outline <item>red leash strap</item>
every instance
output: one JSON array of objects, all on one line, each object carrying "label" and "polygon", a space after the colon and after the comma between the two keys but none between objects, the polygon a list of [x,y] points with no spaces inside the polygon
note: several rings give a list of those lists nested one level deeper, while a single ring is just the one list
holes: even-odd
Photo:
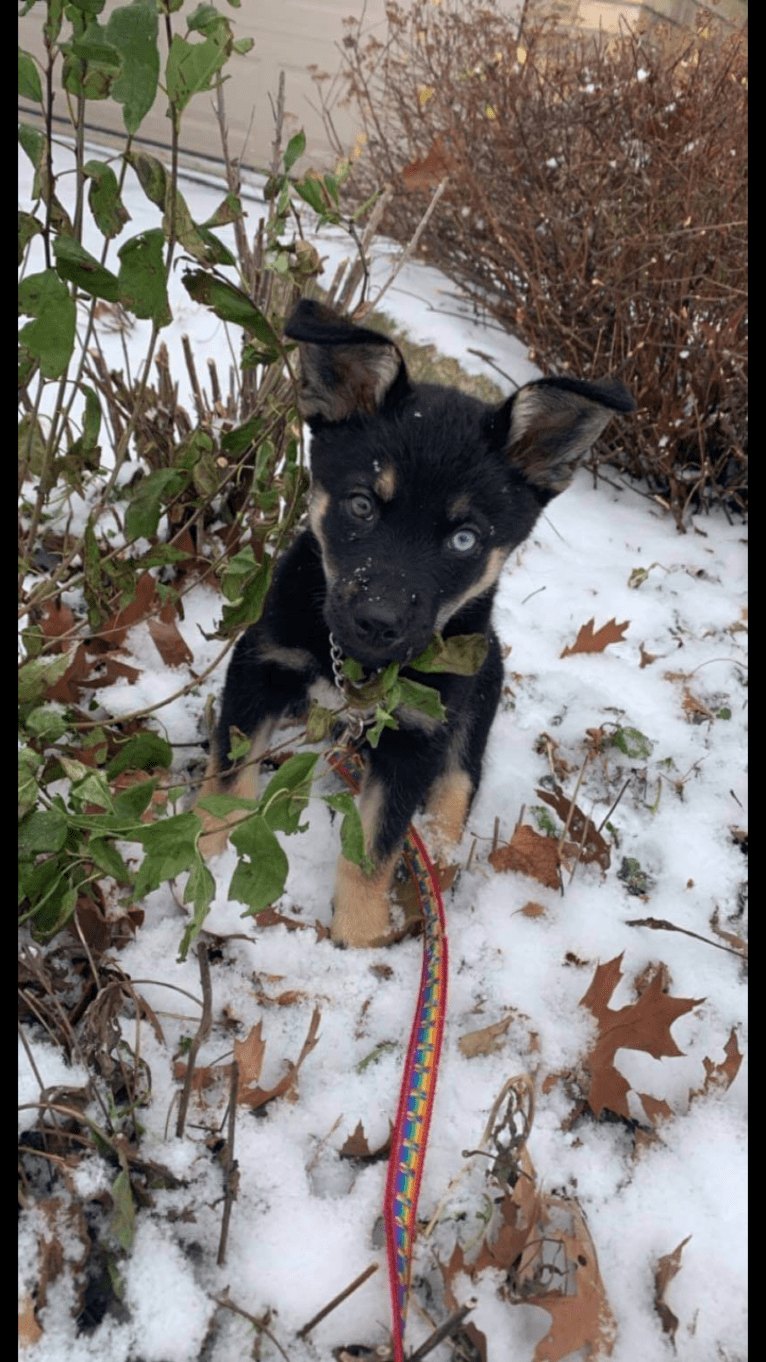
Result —
[{"label": "red leash strap", "polygon": [[[432,1112],[447,1005],[448,951],[443,903],[438,878],[419,834],[410,824],[405,844],[405,859],[417,890],[424,923],[424,949],[419,993],[401,1085],[396,1122],[392,1138],[384,1203],[395,1362],[404,1362],[404,1336],[409,1295],[418,1200]],[[359,789],[360,758],[334,752],[328,760],[355,792]]]}]

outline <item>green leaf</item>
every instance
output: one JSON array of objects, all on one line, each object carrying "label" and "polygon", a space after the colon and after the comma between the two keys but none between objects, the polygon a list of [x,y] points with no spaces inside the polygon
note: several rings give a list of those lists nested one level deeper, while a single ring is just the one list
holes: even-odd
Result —
[{"label": "green leaf", "polygon": [[314,176],[307,176],[302,180],[295,182],[293,187],[300,197],[318,214],[323,215],[326,210],[326,203],[320,182]]},{"label": "green leaf", "polygon": [[400,676],[398,682],[400,695],[396,705],[407,705],[443,722],[447,716],[438,691],[434,689]]},{"label": "green leaf", "polygon": [[257,814],[239,824],[230,834],[230,839],[241,856],[250,857],[247,861],[241,859],[234,872],[229,888],[228,897],[246,905],[249,913],[258,913],[275,901],[283,892],[288,872],[287,858],[277,838],[264,819]]},{"label": "green leaf", "polygon": [[339,712],[327,708],[314,701],[309,712],[306,722],[306,737],[309,742],[316,743],[326,741],[339,719]]},{"label": "green leaf", "polygon": [[653,744],[648,738],[635,728],[627,727],[617,729],[612,737],[612,743],[627,756],[633,759],[646,759],[652,754]]},{"label": "green leaf", "polygon": [[293,754],[278,770],[269,782],[259,802],[259,807],[264,820],[272,831],[283,831],[291,835],[299,830],[300,817],[309,800],[314,771],[319,758],[317,753],[305,752]]},{"label": "green leaf", "polygon": [[305,153],[306,141],[304,130],[299,130],[290,140],[284,154],[283,161],[286,173],[288,172],[299,158]]},{"label": "green leaf", "polygon": [[32,214],[19,210],[18,215],[18,264],[21,265],[27,244],[36,234],[42,233],[43,229],[42,225]]},{"label": "green leaf", "polygon": [[24,726],[29,733],[46,743],[55,743],[67,731],[69,724],[60,709],[51,705],[46,705],[31,711],[25,718]]},{"label": "green leaf", "polygon": [[119,884],[127,885],[132,882],[132,877],[124,860],[112,841],[105,836],[91,835],[87,847],[87,854],[96,866],[106,874],[110,876]]},{"label": "green leaf", "polygon": [[54,685],[65,673],[71,661],[67,653],[57,656],[28,660],[20,666],[18,676],[18,698],[20,703],[27,703],[41,700],[50,686]]},{"label": "green leaf", "polygon": [[202,43],[191,43],[174,33],[168,56],[166,70],[166,87],[176,121],[195,93],[211,88],[211,82],[226,60],[229,36],[218,27]]},{"label": "green leaf", "polygon": [[261,616],[265,599],[271,580],[273,568],[273,559],[265,556],[254,575],[246,584],[240,598],[231,605],[223,607],[221,629],[226,632],[255,623]]},{"label": "green leaf", "polygon": [[277,336],[267,319],[242,291],[232,284],[199,270],[186,270],[183,275],[183,283],[191,297],[196,301],[210,307],[222,320],[240,325],[264,343],[278,347],[279,343]]},{"label": "green leaf", "polygon": [[37,777],[43,764],[43,758],[29,746],[24,746],[19,749],[18,756],[18,815],[21,819],[28,811],[34,808],[38,797],[38,786]]},{"label": "green leaf", "polygon": [[216,817],[225,818],[232,812],[243,810],[255,812],[257,807],[254,800],[236,796],[222,795],[208,795],[198,800],[195,807],[210,813]]},{"label": "green leaf", "polygon": [[163,230],[169,240],[171,233],[171,218],[177,239],[191,255],[205,264],[212,265],[220,264],[230,266],[236,263],[233,255],[209,230],[194,223],[187,205],[182,195],[176,190],[175,199],[175,210],[173,216],[170,193],[167,200],[163,220]]},{"label": "green leaf", "polygon": [[135,133],[154,102],[159,80],[160,60],[157,42],[158,36],[158,17],[154,0],[134,0],[131,5],[114,10],[107,20],[106,33],[108,40],[120,54],[122,70],[112,84],[111,96],[123,107],[123,119],[127,132],[131,135]]},{"label": "green leaf", "polygon": [[368,873],[372,867],[372,861],[366,852],[363,828],[357,805],[351,794],[346,791],[336,794],[323,796],[326,803],[335,810],[343,814],[340,836],[342,853],[345,858],[353,863],[362,866]]},{"label": "green leaf", "polygon": [[113,302],[118,300],[118,278],[104,267],[72,237],[64,236],[57,236],[52,243],[58,273],[61,278],[76,285],[91,296]]},{"label": "green leaf", "polygon": [[24,277],[18,288],[18,313],[32,316],[35,320],[26,324],[19,332],[19,337],[29,352],[39,360],[41,374],[46,378],[58,378],[65,372],[74,348],[76,315],[76,307],[69,291],[54,269],[47,269],[42,272]]},{"label": "green leaf", "polygon": [[[232,50],[240,55],[246,55],[254,47],[254,39],[250,36],[232,41]],[[232,0],[228,1],[232,4]]]},{"label": "green leaf", "polygon": [[167,193],[167,177],[165,169],[161,162],[146,152],[135,149],[125,153],[125,161],[133,168],[146,195],[156,205],[164,210]]},{"label": "green leaf", "polygon": [[232,457],[236,457],[243,453],[252,446],[263,427],[262,419],[259,415],[255,415],[247,421],[221,436],[221,447],[224,452]]},{"label": "green leaf", "polygon": [[139,770],[148,771],[157,767],[169,768],[172,763],[173,752],[169,743],[157,734],[149,731],[144,731],[133,736],[126,742],[108,764],[106,771],[107,777],[110,781],[125,770]]},{"label": "green leaf", "polygon": [[232,223],[241,219],[245,216],[241,200],[235,193],[228,193],[216,210],[201,226],[207,228],[218,227]]},{"label": "green leaf", "polygon": [[43,99],[42,88],[38,68],[31,54],[19,48],[18,53],[18,94],[37,103],[42,103]]},{"label": "green leaf", "polygon": [[125,517],[125,530],[129,539],[150,538],[156,533],[163,504],[181,491],[187,480],[184,473],[176,469],[157,469],[142,479],[133,490]]},{"label": "green leaf", "polygon": [[197,854],[197,840],[201,827],[200,820],[194,813],[188,812],[167,818],[141,828],[131,830],[127,840],[142,842],[145,850],[145,856],[137,874],[135,892],[138,898],[158,887],[162,883],[193,867]]},{"label": "green leaf", "polygon": [[187,927],[183,937],[179,953],[180,960],[184,960],[189,947],[199,934],[216,892],[216,881],[198,851],[197,856],[189,874],[183,897],[183,903],[191,902],[193,906],[192,920]]},{"label": "green leaf", "polygon": [[149,805],[156,788],[157,782],[151,779],[135,784],[122,791],[114,799],[114,810],[115,816],[119,823],[137,823]]},{"label": "green leaf", "polygon": [[111,166],[98,160],[90,160],[84,164],[84,176],[91,181],[88,191],[88,202],[96,224],[106,239],[112,239],[121,233],[125,224],[131,219],[120,198],[118,180]]},{"label": "green leaf", "polygon": [[118,280],[119,286],[119,301],[138,318],[151,319],[159,329],[171,323],[172,317],[168,301],[163,255],[164,235],[161,229],[156,228],[131,238],[119,249],[120,268]]},{"label": "green leaf", "polygon": [[196,9],[188,16],[186,22],[188,31],[203,31],[208,27],[222,21],[228,23],[212,3],[199,3]]},{"label": "green leaf", "polygon": [[101,408],[99,399],[95,391],[84,383],[79,386],[85,397],[82,434],[70,447],[67,456],[69,462],[83,463],[88,467],[97,467],[97,457],[99,453],[98,439],[101,423]]},{"label": "green leaf", "polygon": [[381,706],[377,706],[375,710],[375,720],[372,726],[366,730],[365,735],[366,740],[374,749],[378,745],[381,734],[385,728],[398,729],[399,725],[393,715],[388,712]]},{"label": "green leaf", "polygon": [[432,639],[425,650],[408,665],[419,671],[435,673],[443,672],[461,675],[475,675],[484,663],[487,654],[488,646],[486,637],[482,634],[458,635],[445,640],[437,632]]},{"label": "green leaf", "polygon": [[135,1239],[136,1219],[135,1207],[125,1155],[121,1153],[121,1161],[123,1165],[112,1186],[111,1192],[113,1207],[110,1229],[124,1251],[129,1252]]},{"label": "green leaf", "polygon": [[67,837],[69,824],[66,814],[56,808],[48,810],[34,810],[19,824],[18,835],[18,844],[20,855],[26,857],[45,852],[54,853],[62,849]]}]

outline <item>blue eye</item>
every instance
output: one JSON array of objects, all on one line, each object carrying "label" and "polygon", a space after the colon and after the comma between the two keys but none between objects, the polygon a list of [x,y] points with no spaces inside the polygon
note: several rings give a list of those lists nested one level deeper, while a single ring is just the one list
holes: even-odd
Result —
[{"label": "blue eye", "polygon": [[468,552],[474,548],[478,541],[478,536],[476,532],[469,528],[461,528],[453,533],[449,541],[451,547],[459,552],[464,553]]}]

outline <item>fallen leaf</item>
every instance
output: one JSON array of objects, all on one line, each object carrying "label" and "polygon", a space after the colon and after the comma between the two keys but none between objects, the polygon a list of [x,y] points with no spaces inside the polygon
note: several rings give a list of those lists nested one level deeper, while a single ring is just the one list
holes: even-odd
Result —
[{"label": "fallen leaf", "polygon": [[689,1101],[698,1097],[707,1095],[716,1090],[725,1091],[731,1086],[739,1071],[743,1057],[738,1046],[736,1032],[733,1027],[724,1048],[725,1060],[716,1065],[709,1057],[702,1058],[706,1076],[701,1088],[689,1092]]},{"label": "fallen leaf", "polygon": [[130,627],[145,618],[152,606],[156,591],[156,581],[149,571],[145,571],[138,579],[133,600],[107,620],[89,642],[90,651],[103,652],[122,644]]},{"label": "fallen leaf", "polygon": [[251,1029],[244,1041],[234,1041],[234,1058],[239,1067],[239,1098],[241,1102],[246,1100],[244,1091],[248,1085],[258,1081],[261,1073],[265,1051],[265,1043],[262,1036],[262,1022],[258,1021]]},{"label": "fallen leaf", "polygon": [[643,643],[639,644],[640,650],[640,669],[642,669],[656,661],[659,655],[655,655],[645,651]]},{"label": "fallen leaf", "polygon": [[655,1058],[682,1056],[671,1034],[671,1027],[674,1021],[700,1004],[704,999],[673,998],[663,991],[663,974],[656,970],[635,1001],[619,1009],[609,1008],[609,1001],[622,977],[622,954],[605,964],[598,966],[588,990],[579,1003],[595,1016],[599,1029],[599,1037],[584,1062],[590,1081],[586,1096],[588,1104],[597,1118],[605,1108],[630,1120],[630,1112],[627,1099],[630,1084],[614,1066],[614,1057],[619,1048],[630,1048],[649,1053]]},{"label": "fallen leaf", "polygon": [[580,1207],[574,1198],[547,1197],[548,1207],[568,1211],[573,1225],[570,1232],[556,1232],[546,1225],[546,1235],[559,1239],[565,1251],[569,1285],[574,1287],[574,1294],[552,1291],[533,1296],[523,1295],[524,1302],[539,1306],[551,1315],[552,1323],[548,1333],[538,1342],[533,1355],[533,1362],[558,1362],[587,1347],[590,1362],[611,1355],[616,1337],[616,1324],[601,1277],[595,1248]]},{"label": "fallen leaf", "polygon": [[[316,1046],[318,1039],[318,1028],[321,1017],[320,1009],[314,1008],[307,1036],[297,1061],[286,1061],[286,1069],[281,1079],[270,1089],[247,1087],[240,1081],[238,1101],[255,1111],[277,1097],[285,1096],[290,1103],[298,1100],[298,1076],[300,1068],[306,1057]],[[251,1032],[245,1045],[250,1041],[253,1066],[257,1061],[257,1040],[253,1033],[260,1028],[260,1022]],[[235,1042],[235,1059],[239,1057]]]},{"label": "fallen leaf", "polygon": [[697,697],[692,694],[688,687],[684,687],[682,702],[682,706],[685,713],[691,722],[701,722],[705,719],[713,720],[717,715]]},{"label": "fallen leaf", "polygon": [[194,655],[181,634],[175,622],[173,605],[169,602],[163,607],[159,618],[148,619],[148,628],[153,641],[165,665],[171,667],[177,667],[194,662]]},{"label": "fallen leaf", "polygon": [[626,621],[618,625],[614,617],[598,630],[594,632],[595,619],[593,617],[589,622],[581,627],[574,644],[565,648],[561,654],[561,659],[577,653],[599,653],[604,651],[608,645],[624,641],[623,636],[630,623]]},{"label": "fallen leaf", "polygon": [[516,828],[509,844],[499,848],[490,854],[489,861],[496,872],[517,871],[530,876],[554,890],[560,888],[558,847],[556,841],[540,834],[527,825]]},{"label": "fallen leaf", "polygon": [[24,1347],[34,1344],[43,1336],[43,1331],[35,1318],[34,1304],[31,1295],[27,1294],[19,1303],[18,1314],[18,1335],[19,1343]]},{"label": "fallen leaf", "polygon": [[748,956],[748,944],[743,938],[736,934],[724,930],[719,927],[719,910],[717,907],[713,913],[710,922],[711,929],[719,938],[725,941],[735,950],[745,958]]},{"label": "fallen leaf", "polygon": [[576,844],[579,860],[586,864],[596,861],[605,872],[610,866],[610,850],[608,844],[591,821],[563,792],[557,785],[553,792],[540,788],[536,790],[537,795],[557,812],[563,823],[568,826],[570,840]]},{"label": "fallen leaf", "polygon": [[542,905],[531,900],[518,911],[528,917],[533,918],[541,916],[545,914],[546,908]]},{"label": "fallen leaf", "polygon": [[[41,631],[44,637],[49,640],[54,639],[59,640],[64,635],[68,635],[75,628],[76,620],[72,609],[58,600],[46,602],[40,622]],[[47,649],[47,653],[59,653],[65,650],[62,642],[56,642]]]},{"label": "fallen leaf", "polygon": [[513,1018],[509,1014],[506,1018],[478,1030],[466,1033],[458,1039],[458,1045],[461,1052],[467,1059],[499,1052],[503,1047],[502,1039],[506,1034]]},{"label": "fallen leaf", "polygon": [[69,665],[63,676],[46,690],[46,700],[56,700],[66,705],[77,705],[80,699],[80,687],[85,684],[93,665],[93,660],[89,657],[83,644],[79,644],[76,648]]},{"label": "fallen leaf", "polygon": [[362,1121],[360,1120],[352,1133],[347,1139],[339,1151],[340,1157],[374,1161],[389,1157],[393,1130],[390,1126],[389,1134],[383,1145],[376,1149],[371,1149],[364,1132]]},{"label": "fallen leaf", "polygon": [[672,1252],[661,1257],[658,1261],[655,1271],[655,1283],[654,1306],[660,1318],[663,1331],[671,1336],[673,1342],[679,1323],[678,1318],[669,1307],[664,1298],[666,1290],[677,1274],[681,1266],[681,1259],[684,1248],[692,1236],[688,1236]]}]

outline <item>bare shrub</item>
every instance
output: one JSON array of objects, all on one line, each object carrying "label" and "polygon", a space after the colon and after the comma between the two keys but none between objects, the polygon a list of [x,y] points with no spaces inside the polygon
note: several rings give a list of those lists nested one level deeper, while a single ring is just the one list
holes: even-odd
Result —
[{"label": "bare shrub", "polygon": [[[593,458],[647,479],[655,497],[672,509],[680,528],[686,509],[720,498],[728,506],[744,507],[746,461],[746,37],[703,27],[680,38],[659,26],[643,36],[626,31],[617,38],[566,35],[549,24],[528,25],[519,35],[516,22],[489,0],[457,0],[448,6],[417,0],[407,7],[390,4],[385,38],[365,35],[361,22],[347,20],[342,73],[348,97],[357,102],[365,133],[363,154],[354,160],[354,183],[361,196],[384,181],[396,189],[383,226],[399,240],[409,239],[434,186],[449,180],[420,249],[508,330],[524,340],[541,369],[587,376],[611,372],[628,382],[640,405],[639,417],[620,430],[620,443],[603,441]],[[326,123],[332,129],[331,97],[325,96]]]}]

